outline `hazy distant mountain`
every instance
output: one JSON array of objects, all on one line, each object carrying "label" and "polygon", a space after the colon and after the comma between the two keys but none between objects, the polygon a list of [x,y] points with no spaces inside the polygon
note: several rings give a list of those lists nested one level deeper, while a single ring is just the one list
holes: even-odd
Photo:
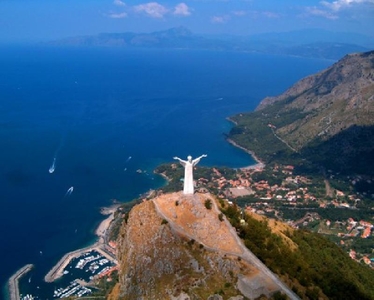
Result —
[{"label": "hazy distant mountain", "polygon": [[362,52],[370,50],[370,46],[374,48],[374,39],[363,35],[348,33],[336,33],[320,30],[312,30],[298,31],[283,33],[270,33],[250,36],[210,35],[200,35],[194,34],[185,27],[178,27],[167,30],[149,33],[136,33],[132,32],[122,33],[103,33],[92,36],[84,36],[72,37],[60,40],[48,42],[49,45],[79,46],[112,46],[132,48],[137,47],[174,49],[172,48],[195,49],[228,50],[299,56],[306,57],[312,57],[334,59],[338,59],[346,54],[354,52]]},{"label": "hazy distant mountain", "polygon": [[249,36],[248,38],[253,41],[264,42],[278,42],[283,44],[287,44],[292,46],[315,43],[330,43],[353,44],[360,45],[369,48],[374,48],[374,38],[361,34],[346,32],[333,32],[325,30],[319,29],[306,29],[300,30],[286,32],[276,33],[266,33],[254,35]]},{"label": "hazy distant mountain", "polygon": [[254,113],[237,115],[233,119],[238,125],[232,131],[230,137],[239,144],[256,152],[267,160],[277,157],[286,158],[290,161],[297,159],[307,160],[320,166],[338,171],[366,174],[374,174],[372,167],[374,163],[374,51],[364,53],[352,54],[346,56],[324,71],[301,80],[279,96],[265,98]]},{"label": "hazy distant mountain", "polygon": [[223,42],[214,40],[193,34],[191,31],[183,27],[178,27],[176,28],[172,28],[168,30],[149,33],[135,33],[131,32],[121,33],[103,33],[93,36],[84,36],[72,37],[60,40],[49,42],[48,44],[53,45],[76,46],[119,46],[131,48],[137,47],[148,48],[175,48],[198,49],[208,49],[226,47]]}]

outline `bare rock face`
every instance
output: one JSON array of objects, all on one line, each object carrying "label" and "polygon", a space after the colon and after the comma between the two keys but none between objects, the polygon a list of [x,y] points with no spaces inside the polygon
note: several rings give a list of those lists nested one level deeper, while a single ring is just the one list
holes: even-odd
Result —
[{"label": "bare rock face", "polygon": [[[242,299],[246,297],[252,299],[264,295],[268,296],[281,289],[278,284],[247,257],[247,253],[230,224],[225,220],[221,221],[218,216],[219,212],[211,195],[207,194],[184,195],[180,193],[163,195],[138,205],[131,210],[127,223],[123,225],[120,234],[118,252],[118,258],[120,262],[120,281],[111,294],[110,299],[223,299]],[[206,201],[211,201],[213,207],[209,209],[205,206]]]},{"label": "bare rock face", "polygon": [[317,74],[302,79],[281,95],[274,97],[265,98],[259,105],[256,110],[263,110],[276,103],[282,102],[282,106],[277,111],[280,118],[284,115],[290,116],[292,112],[298,112],[300,117],[288,117],[289,120],[285,120],[286,125],[276,129],[276,133],[293,147],[298,150],[316,138],[326,140],[353,126],[368,126],[374,124],[374,51],[348,55],[325,70]]}]

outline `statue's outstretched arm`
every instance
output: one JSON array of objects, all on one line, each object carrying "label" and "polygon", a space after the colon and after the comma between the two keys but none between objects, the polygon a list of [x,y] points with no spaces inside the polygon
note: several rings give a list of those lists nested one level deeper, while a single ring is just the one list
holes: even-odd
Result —
[{"label": "statue's outstretched arm", "polygon": [[178,160],[184,167],[186,163],[187,162],[183,160],[178,157],[173,157],[173,159]]},{"label": "statue's outstretched arm", "polygon": [[208,157],[206,156],[208,155],[205,154],[201,155],[201,156],[197,158],[192,161],[193,165],[195,165],[199,162],[201,158]]}]

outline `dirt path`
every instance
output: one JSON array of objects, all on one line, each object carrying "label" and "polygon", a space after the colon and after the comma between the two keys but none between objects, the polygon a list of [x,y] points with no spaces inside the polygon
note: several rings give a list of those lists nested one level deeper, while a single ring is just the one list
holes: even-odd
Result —
[{"label": "dirt path", "polygon": [[[235,229],[226,218],[221,222],[218,217],[220,212],[214,199],[208,194],[196,194],[189,196],[184,195],[180,192],[153,199],[157,213],[164,219],[167,220],[172,230],[183,236],[193,239],[203,245],[208,250],[226,255],[230,255],[239,257],[259,270],[259,274],[252,279],[239,276],[238,286],[249,293],[257,289],[266,288],[270,294],[278,290],[281,291],[293,300],[301,299],[289,288],[271,271],[250,251],[246,248],[242,241],[238,236]],[[204,202],[209,198],[213,204],[211,210],[206,209]],[[175,204],[178,200],[178,205]]]}]

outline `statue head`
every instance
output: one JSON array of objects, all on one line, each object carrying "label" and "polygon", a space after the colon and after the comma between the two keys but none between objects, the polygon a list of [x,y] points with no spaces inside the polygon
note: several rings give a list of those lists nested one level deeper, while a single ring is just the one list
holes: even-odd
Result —
[{"label": "statue head", "polygon": [[187,158],[189,162],[192,160],[192,156],[189,155]]}]

